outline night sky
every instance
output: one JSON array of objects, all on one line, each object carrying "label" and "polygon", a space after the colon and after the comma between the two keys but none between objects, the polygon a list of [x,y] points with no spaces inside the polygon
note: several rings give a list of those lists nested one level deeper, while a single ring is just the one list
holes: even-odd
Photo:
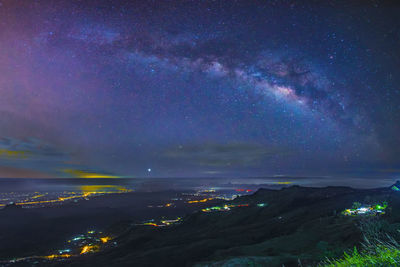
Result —
[{"label": "night sky", "polygon": [[281,175],[379,178],[400,176],[400,5],[384,1],[200,1],[104,1],[0,0],[0,177],[255,177]]}]

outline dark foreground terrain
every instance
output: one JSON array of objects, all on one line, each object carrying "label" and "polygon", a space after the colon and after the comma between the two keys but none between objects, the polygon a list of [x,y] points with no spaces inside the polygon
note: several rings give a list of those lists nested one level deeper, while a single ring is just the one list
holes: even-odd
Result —
[{"label": "dark foreground terrain", "polygon": [[[109,228],[108,232],[117,237],[113,241],[117,242],[117,246],[107,246],[100,252],[62,260],[40,262],[40,265],[61,266],[300,266],[315,266],[327,257],[333,258],[343,255],[343,251],[352,250],[354,246],[359,247],[364,237],[359,225],[374,224],[384,226],[386,232],[395,235],[400,227],[400,193],[389,188],[360,190],[344,187],[310,188],[294,186],[278,190],[261,189],[252,195],[240,197],[224,204],[239,205],[227,211],[204,212],[198,211],[186,216],[181,224],[167,227],[137,226],[126,220]],[[342,211],[352,207],[355,202],[370,205],[387,201],[388,205],[384,214],[349,216],[342,215]],[[27,265],[22,262],[16,265]]]},{"label": "dark foreground terrain", "polygon": [[[131,227],[117,239],[120,246],[99,253],[72,260],[68,264],[74,266],[190,266],[194,265],[229,266],[253,265],[268,266],[298,266],[300,261],[303,266],[317,264],[322,258],[340,256],[344,250],[358,246],[362,240],[362,234],[358,225],[366,220],[380,220],[386,223],[386,230],[395,233],[400,227],[400,193],[389,189],[358,190],[344,187],[309,188],[294,186],[280,190],[268,190],[262,189],[250,196],[240,197],[232,202],[236,204],[249,204],[249,207],[238,207],[226,212],[197,212],[186,217],[181,225],[167,228]],[[390,204],[384,215],[370,216],[345,216],[340,213],[357,202],[371,204],[386,201]],[[264,207],[256,206],[264,202]]]}]

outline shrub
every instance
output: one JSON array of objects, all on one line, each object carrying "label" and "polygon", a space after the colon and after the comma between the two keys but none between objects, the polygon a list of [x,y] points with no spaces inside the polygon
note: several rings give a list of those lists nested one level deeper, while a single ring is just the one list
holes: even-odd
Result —
[{"label": "shrub", "polygon": [[362,252],[359,252],[355,246],[352,252],[348,253],[345,252],[343,257],[339,259],[328,259],[323,263],[318,266],[327,267],[343,267],[352,266],[356,267],[373,266],[400,266],[400,246],[396,240],[391,236],[399,237],[399,231],[396,229],[392,229],[391,225],[387,221],[374,218],[366,218],[360,221],[358,225],[364,237],[364,242],[361,244],[362,248]]},{"label": "shrub", "polygon": [[381,244],[374,247],[374,252],[369,252],[359,253],[355,246],[351,255],[344,253],[344,257],[342,259],[334,260],[328,260],[323,264],[319,266],[327,267],[350,267],[348,266],[360,267],[375,266],[373,267],[384,266],[400,266],[400,249],[389,244]]}]

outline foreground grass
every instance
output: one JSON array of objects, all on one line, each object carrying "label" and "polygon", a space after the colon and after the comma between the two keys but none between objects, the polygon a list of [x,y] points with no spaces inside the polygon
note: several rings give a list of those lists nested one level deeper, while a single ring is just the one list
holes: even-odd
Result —
[{"label": "foreground grass", "polygon": [[374,247],[373,251],[363,253],[359,253],[355,247],[351,255],[344,253],[344,257],[341,259],[333,260],[329,260],[325,263],[319,266],[328,267],[337,267],[352,266],[356,267],[373,266],[400,266],[400,249],[396,247],[391,245],[379,244]]}]

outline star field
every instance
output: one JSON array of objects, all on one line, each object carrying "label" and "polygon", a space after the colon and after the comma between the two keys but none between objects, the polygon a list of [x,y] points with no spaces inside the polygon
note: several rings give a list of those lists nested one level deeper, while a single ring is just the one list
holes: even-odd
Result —
[{"label": "star field", "polygon": [[106,177],[196,177],[209,176],[238,177],[281,175],[324,175],[346,177],[392,177],[400,174],[400,127],[400,54],[398,48],[400,44],[400,5],[386,1],[311,1],[307,3],[298,1],[13,1],[2,0],[0,7],[0,175],[10,177],[69,177],[73,174],[88,173]]}]

